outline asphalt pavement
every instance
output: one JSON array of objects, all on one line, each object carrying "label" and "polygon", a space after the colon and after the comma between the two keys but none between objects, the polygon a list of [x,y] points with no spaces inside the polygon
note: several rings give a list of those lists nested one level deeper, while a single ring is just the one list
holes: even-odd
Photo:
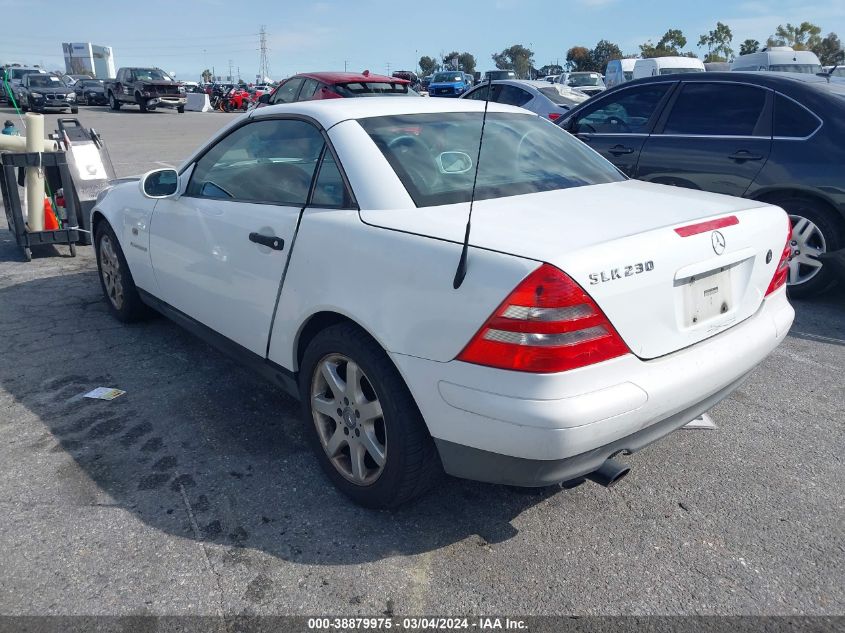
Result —
[{"label": "asphalt pavement", "polygon": [[[632,473],[614,489],[585,484],[573,490],[525,491],[446,478],[434,493],[396,512],[367,511],[352,504],[332,489],[308,449],[297,403],[166,319],[125,326],[111,318],[102,298],[91,247],[81,247],[75,259],[63,247],[38,250],[27,264],[0,218],[0,614],[170,615],[345,614],[663,614],[832,615],[845,613],[845,412],[845,292],[796,303],[797,319],[786,341],[758,368],[742,388],[712,411],[718,430],[681,430],[625,460]],[[102,133],[119,177],[177,163],[236,115],[80,108],[79,120]],[[127,394],[108,402],[80,398],[97,386],[120,388]]]}]

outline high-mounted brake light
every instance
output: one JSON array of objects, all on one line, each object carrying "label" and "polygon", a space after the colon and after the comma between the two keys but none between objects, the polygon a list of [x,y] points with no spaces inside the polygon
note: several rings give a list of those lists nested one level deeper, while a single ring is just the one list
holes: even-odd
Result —
[{"label": "high-mounted brake light", "polygon": [[549,112],[548,117],[551,121],[555,121],[564,116],[560,113],[556,112]]},{"label": "high-mounted brake light", "polygon": [[509,370],[540,373],[561,372],[596,363],[630,353],[629,349],[598,306],[588,294],[566,274],[549,264],[543,264],[517,286],[481,328],[457,358],[461,361]]},{"label": "high-mounted brake light", "polygon": [[781,255],[773,277],[766,291],[765,296],[769,295],[784,285],[788,278],[789,266],[789,261],[791,254],[791,248],[790,244],[792,229],[791,220],[788,220],[788,227],[786,243]]},{"label": "high-mounted brake light", "polygon": [[682,237],[686,237],[706,232],[715,230],[729,226],[737,225],[740,222],[736,216],[726,216],[726,217],[694,224],[682,227],[674,228],[675,232]]}]

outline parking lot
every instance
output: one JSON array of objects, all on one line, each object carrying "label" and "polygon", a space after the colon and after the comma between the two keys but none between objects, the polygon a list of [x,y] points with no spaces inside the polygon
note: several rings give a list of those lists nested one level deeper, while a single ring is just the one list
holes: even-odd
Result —
[{"label": "parking lot", "polygon": [[[127,327],[110,317],[100,291],[92,249],[84,246],[75,260],[61,248],[34,251],[34,261],[27,263],[0,219],[0,507],[0,611],[4,614],[236,615],[271,614],[651,614],[834,615],[845,606],[845,474],[840,451],[845,444],[845,291],[795,303],[797,317],[790,335],[738,391],[711,411],[718,430],[681,430],[626,460],[633,472],[610,490],[588,483],[575,489],[527,491],[446,478],[434,493],[396,512],[374,512],[355,506],[329,484],[307,446],[297,403],[163,317]],[[79,120],[102,134],[119,177],[175,164],[236,115],[80,108]],[[120,388],[127,393],[111,402],[82,399],[81,394],[99,386]],[[45,129],[54,130],[56,117],[48,114]]]}]

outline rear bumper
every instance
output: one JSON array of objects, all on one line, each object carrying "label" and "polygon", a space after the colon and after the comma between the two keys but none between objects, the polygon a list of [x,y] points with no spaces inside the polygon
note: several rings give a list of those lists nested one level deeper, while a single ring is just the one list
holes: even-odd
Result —
[{"label": "rear bumper", "polygon": [[539,375],[497,370],[455,361],[441,363],[396,354],[392,356],[412,391],[438,447],[445,470],[452,475],[485,481],[527,486],[539,486],[572,479],[594,470],[607,458],[621,451],[633,452],[684,425],[729,395],[787,334],[795,314],[782,289],[764,301],[756,314],[733,328],[693,346],[648,362],[629,355],[569,372]]}]

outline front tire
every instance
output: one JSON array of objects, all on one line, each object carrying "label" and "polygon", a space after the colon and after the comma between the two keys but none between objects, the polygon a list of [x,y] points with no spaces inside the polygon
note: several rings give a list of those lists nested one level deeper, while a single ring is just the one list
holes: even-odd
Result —
[{"label": "front tire", "polygon": [[79,108],[78,107],[74,107],[70,110],[72,114],[78,114],[79,110]]},{"label": "front tire", "polygon": [[115,97],[113,93],[109,93],[108,99],[111,110],[116,111],[120,109],[120,103]]},{"label": "front tire", "polygon": [[141,300],[122,250],[114,232],[110,225],[104,221],[97,227],[95,242],[99,277],[104,295],[110,311],[114,317],[120,321],[129,323],[144,319],[149,316],[150,310]]},{"label": "front tire", "polygon": [[304,416],[313,448],[326,475],[339,490],[360,505],[373,508],[394,508],[428,491],[442,471],[436,448],[413,398],[394,365],[382,348],[367,334],[353,324],[337,324],[319,333],[307,346],[299,372],[299,384]]},{"label": "front tire", "polygon": [[179,105],[181,106],[177,106],[177,111],[180,115],[181,114],[185,112],[185,106],[183,105]]}]

